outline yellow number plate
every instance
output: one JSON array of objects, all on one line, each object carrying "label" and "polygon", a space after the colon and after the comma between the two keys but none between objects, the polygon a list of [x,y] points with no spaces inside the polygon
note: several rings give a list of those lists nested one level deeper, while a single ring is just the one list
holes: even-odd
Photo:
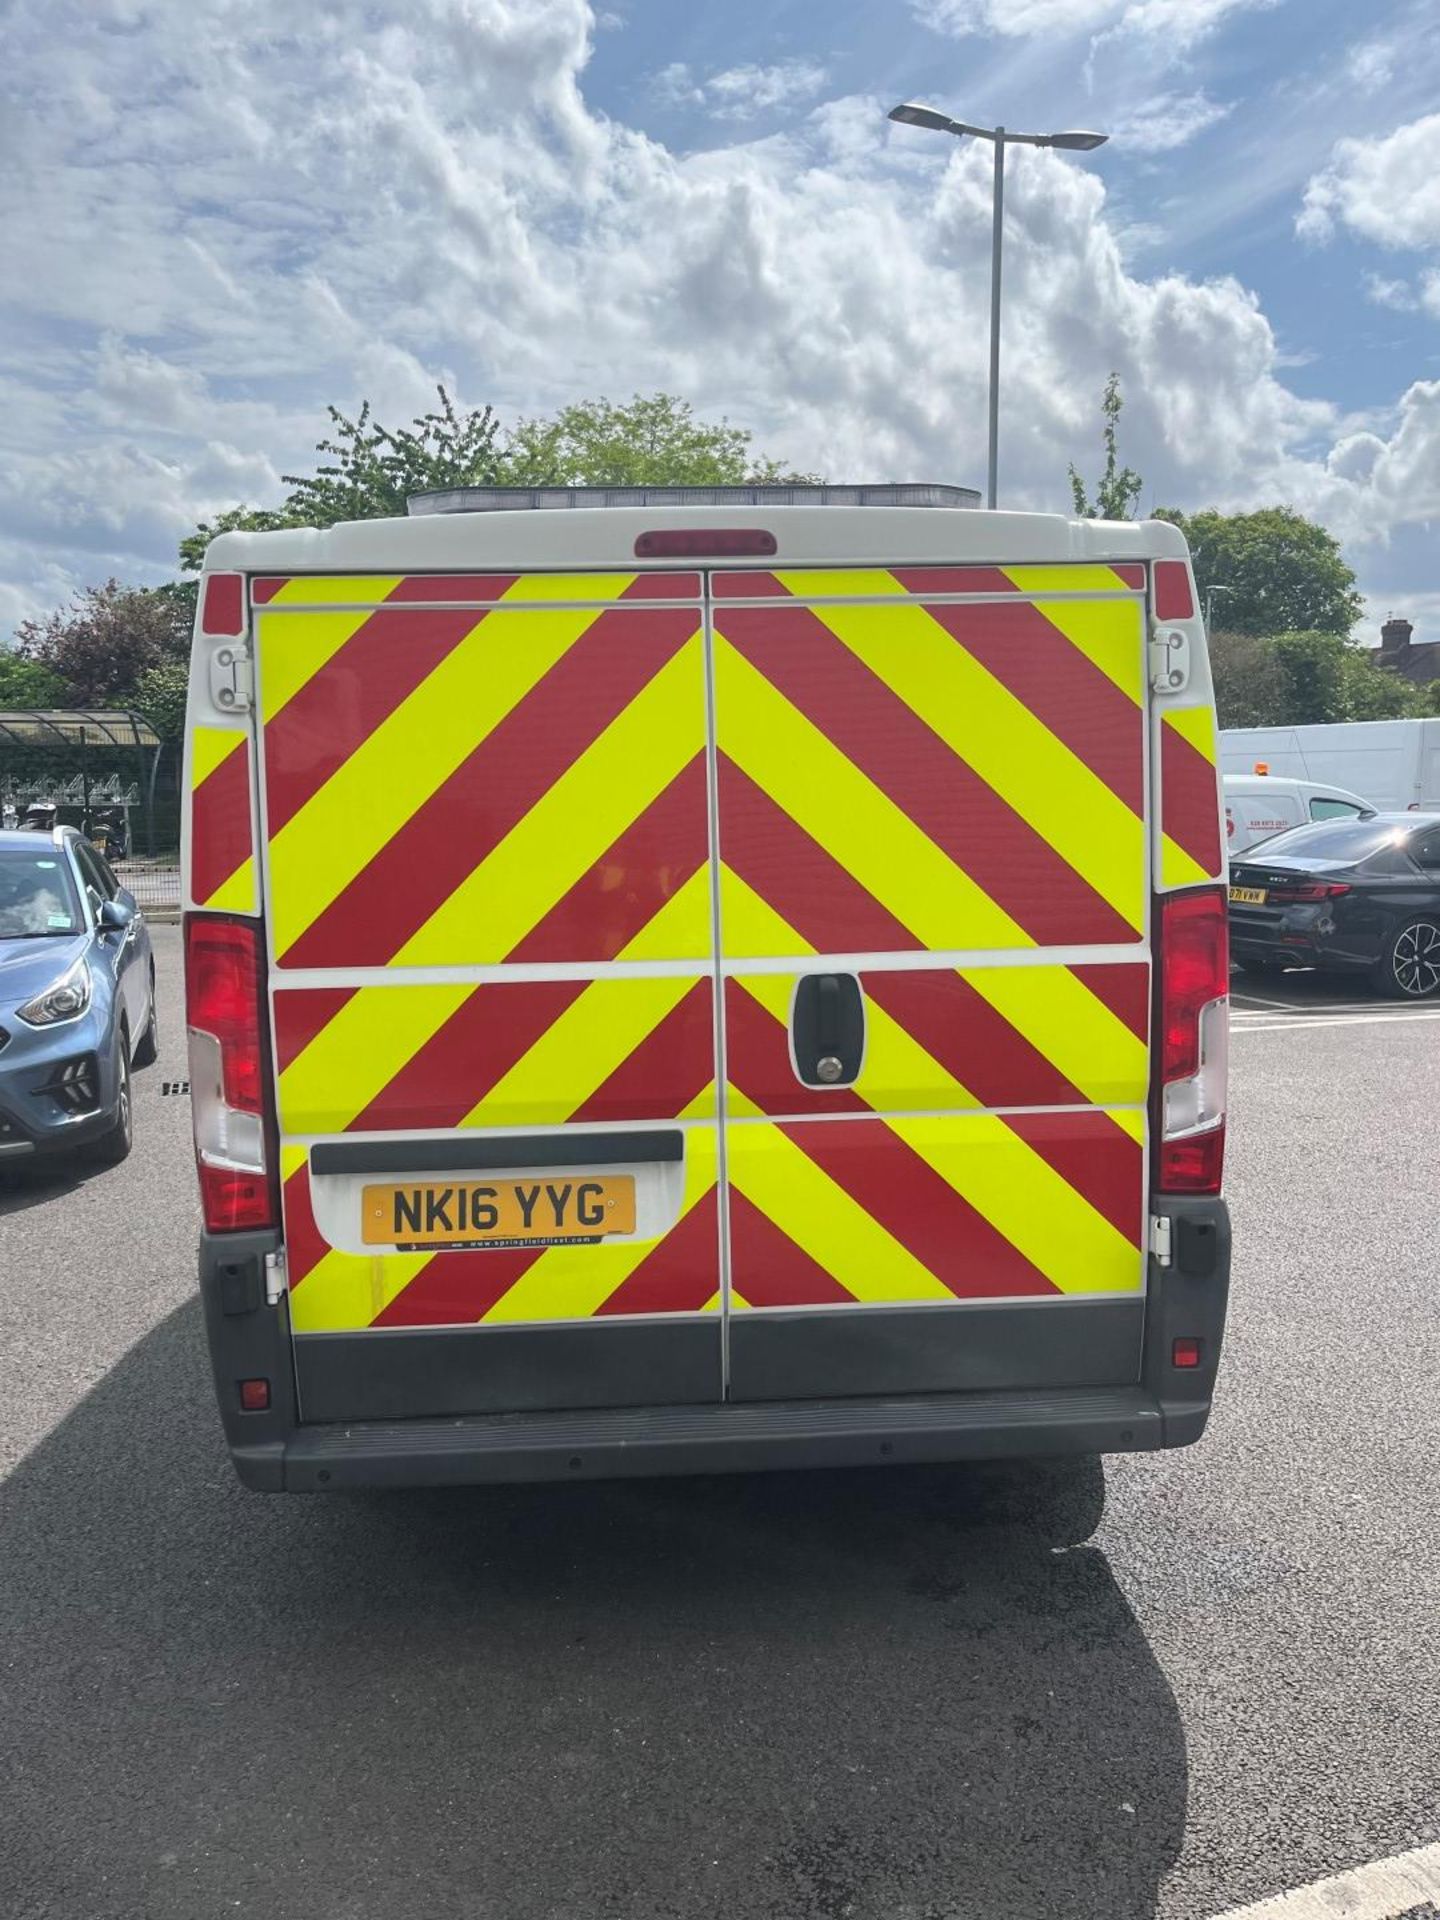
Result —
[{"label": "yellow number plate", "polygon": [[519,1244],[581,1244],[635,1231],[634,1176],[575,1176],[563,1178],[517,1178],[367,1185],[362,1194],[362,1238],[365,1245],[393,1245],[405,1250],[445,1247],[513,1246]]},{"label": "yellow number plate", "polygon": [[1267,890],[1232,885],[1229,890],[1229,897],[1232,903],[1261,905],[1265,903],[1267,898]]}]

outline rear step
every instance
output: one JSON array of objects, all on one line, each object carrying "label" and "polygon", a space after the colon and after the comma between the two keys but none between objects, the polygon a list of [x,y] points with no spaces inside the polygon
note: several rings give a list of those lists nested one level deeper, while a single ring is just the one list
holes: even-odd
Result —
[{"label": "rear step", "polygon": [[288,1442],[242,1450],[236,1460],[246,1484],[277,1490],[480,1482],[513,1482],[991,1458],[1032,1454],[1109,1452],[1160,1448],[1164,1441],[1162,1412],[1154,1395],[1134,1387],[1062,1391],[526,1413],[304,1427]]}]

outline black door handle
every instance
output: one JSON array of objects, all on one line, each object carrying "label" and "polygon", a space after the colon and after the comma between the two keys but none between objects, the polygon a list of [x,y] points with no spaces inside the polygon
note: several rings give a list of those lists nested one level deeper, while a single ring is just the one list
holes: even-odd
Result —
[{"label": "black door handle", "polygon": [[865,1032],[863,999],[858,978],[850,973],[803,975],[797,985],[792,1014],[792,1042],[797,1075],[804,1084],[819,1087],[847,1086],[855,1082],[863,1060]]}]

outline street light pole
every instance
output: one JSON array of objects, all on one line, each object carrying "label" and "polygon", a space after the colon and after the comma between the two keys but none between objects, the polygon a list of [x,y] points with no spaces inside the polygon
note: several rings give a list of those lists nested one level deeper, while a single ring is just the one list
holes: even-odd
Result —
[{"label": "street light pole", "polygon": [[1000,329],[1003,234],[1004,166],[1006,143],[1088,152],[1106,143],[1108,134],[1076,130],[1044,134],[1008,133],[1003,126],[988,129],[957,121],[936,109],[909,101],[893,108],[887,117],[896,122],[948,133],[958,138],[968,137],[989,140],[994,148],[989,395],[987,504],[992,509],[997,506],[998,474]]},{"label": "street light pole", "polygon": [[999,125],[995,130],[993,141],[994,152],[991,287],[987,506],[992,510],[997,507],[998,472],[1000,342],[1005,140],[1005,129]]}]

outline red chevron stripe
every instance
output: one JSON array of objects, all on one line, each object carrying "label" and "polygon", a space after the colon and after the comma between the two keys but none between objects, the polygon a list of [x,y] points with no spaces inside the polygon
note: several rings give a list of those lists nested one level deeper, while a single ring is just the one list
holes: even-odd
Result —
[{"label": "red chevron stripe", "polygon": [[434,1035],[420,1047],[351,1124],[350,1131],[454,1128],[543,1035],[584,990],[584,981],[503,982],[478,985]]},{"label": "red chevron stripe", "polygon": [[315,1221],[311,1197],[308,1163],[302,1163],[285,1181],[282,1191],[282,1201],[288,1286],[294,1290],[330,1249]]},{"label": "red chevron stripe", "polygon": [[966,980],[954,970],[938,969],[919,972],[866,972],[862,978],[863,991],[890,1015],[945,1071],[970,1090],[982,1106],[1089,1105],[1088,1099]]},{"label": "red chevron stripe", "polygon": [[897,568],[891,570],[895,579],[911,594],[918,596],[933,595],[1017,595],[1021,591],[1002,569],[976,566],[961,568]]},{"label": "red chevron stripe", "polygon": [[1136,964],[1105,963],[1073,965],[1070,970],[1085,986],[1141,1040],[1149,1040],[1151,989],[1149,964],[1145,962]]},{"label": "red chevron stripe", "polygon": [[750,995],[736,978],[725,980],[726,1056],[727,1080],[766,1114],[798,1115],[837,1112],[869,1113],[870,1109],[853,1088],[811,1089],[797,1080],[791,1060],[788,1028]]},{"label": "red chevron stripe", "polygon": [[1219,873],[1221,861],[1217,776],[1215,766],[1173,726],[1162,723],[1160,728],[1161,752],[1162,830],[1209,875]]},{"label": "red chevron stripe", "polygon": [[[1059,1291],[1041,1271],[881,1119],[783,1124],[780,1130],[958,1298],[978,1298],[1052,1294]],[[736,1285],[749,1297],[737,1272]]]},{"label": "red chevron stripe", "polygon": [[708,860],[708,835],[705,758],[703,749],[506,957],[509,962],[533,964],[564,960],[581,952],[600,961],[614,959]]},{"label": "red chevron stripe", "polygon": [[[1142,709],[1032,604],[1021,602],[1011,605],[927,606],[926,611],[1139,816],[1145,812]],[[1140,685],[1141,622],[1133,607],[1127,611],[1133,630],[1137,692]],[[1076,932],[1069,937],[1077,941],[1093,938]]]},{"label": "red chevron stripe", "polygon": [[1144,1149],[1104,1112],[1095,1113],[1006,1115],[1006,1124],[1027,1143],[1121,1233],[1135,1245],[1140,1245],[1144,1183]]},{"label": "red chevron stripe", "polygon": [[772,571],[749,571],[714,573],[711,577],[711,594],[717,600],[740,598],[791,598],[789,590]]},{"label": "red chevron stripe", "polygon": [[[485,617],[472,611],[381,609],[376,610],[309,680],[302,685],[264,727],[267,829],[272,838]],[[261,673],[266,655],[284,644],[261,631]]]},{"label": "red chevron stripe", "polygon": [[242,739],[194,790],[191,801],[191,896],[202,907],[253,853],[248,743]]},{"label": "red chevron stripe", "polygon": [[465,575],[442,574],[438,575],[413,575],[402,578],[385,597],[387,605],[444,602],[458,602],[492,604],[501,600],[521,576],[513,574]]},{"label": "red chevron stripe", "polygon": [[571,1116],[573,1122],[676,1118],[715,1080],[715,1060],[712,982],[702,978]]},{"label": "red chevron stripe", "polygon": [[[717,756],[722,861],[778,912],[813,947],[834,952],[913,950],[922,944],[733,762],[722,752]],[[733,937],[726,936],[726,953],[737,953]]]},{"label": "red chevron stripe", "polygon": [[[828,630],[811,610],[794,604],[785,608],[733,608],[723,614],[723,635],[854,764],[1038,943],[1134,941],[1135,930],[1005,801],[903,701]],[[812,942],[822,950],[844,950],[846,944],[827,930]],[[951,609],[947,613],[1011,615],[1012,608]],[[1139,711],[1128,703],[1137,756],[1141,740]],[[728,860],[730,841],[722,791],[722,840]],[[781,898],[771,902],[785,912]]]},{"label": "red chevron stripe", "polygon": [[[384,966],[693,635],[696,615],[689,608],[605,611],[441,786],[399,829],[375,857],[280,958],[288,966]],[[595,952],[572,952],[567,959],[597,959]],[[483,646],[476,654],[476,674],[484,670]]]},{"label": "red chevron stripe", "polygon": [[720,1287],[717,1190],[712,1187],[664,1237],[596,1311],[598,1317],[700,1311]]},{"label": "red chevron stripe", "polygon": [[733,1185],[728,1196],[733,1287],[753,1307],[775,1307],[855,1303],[852,1294],[792,1240]]},{"label": "red chevron stripe", "polygon": [[309,988],[277,991],[274,999],[275,1063],[277,1072],[283,1072],[342,1009],[356,991],[351,988]]},{"label": "red chevron stripe", "polygon": [[370,1325],[376,1328],[463,1325],[476,1323],[514,1286],[544,1250],[538,1247],[435,1254]]}]

